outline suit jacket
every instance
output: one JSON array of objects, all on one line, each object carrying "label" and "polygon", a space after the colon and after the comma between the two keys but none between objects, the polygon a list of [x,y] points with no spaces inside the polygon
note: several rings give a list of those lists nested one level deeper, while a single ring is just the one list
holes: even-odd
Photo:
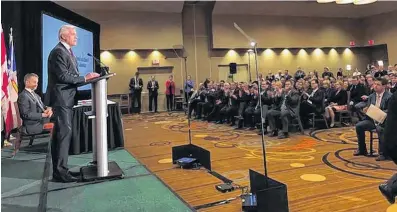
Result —
[{"label": "suit jacket", "polygon": [[138,78],[138,80],[139,88],[135,88],[135,86],[137,82],[136,83],[136,78],[134,77],[133,76],[130,80],[129,87],[130,89],[130,93],[139,92],[143,91],[142,90],[143,84],[143,80],[140,78]]},{"label": "suit jacket", "polygon": [[298,92],[294,90],[292,90],[287,94],[284,90],[280,97],[274,97],[274,104],[272,109],[277,110],[281,110],[282,105],[285,98],[285,105],[292,115],[299,113],[298,108],[299,100],[300,96]]},{"label": "suit jacket", "polygon": [[35,93],[31,93],[25,89],[18,95],[18,105],[20,114],[22,121],[21,132],[24,134],[37,134],[43,131],[44,117],[43,119],[42,114],[47,107],[44,104],[41,100],[40,96]]},{"label": "suit jacket", "polygon": [[[393,94],[388,91],[385,91],[382,97],[381,103],[380,105],[380,109],[385,112],[387,112],[388,108],[388,104],[389,100]],[[372,105],[376,105],[376,93],[371,93],[373,94],[369,95],[366,107],[369,107],[372,103]]]},{"label": "suit jacket", "polygon": [[362,101],[361,96],[366,95],[366,88],[363,84],[359,83],[356,86],[352,85],[351,85],[349,90],[350,90],[351,101],[355,102],[353,103],[358,103]]},{"label": "suit jacket", "polygon": [[149,92],[149,95],[157,95],[158,93],[159,86],[158,81],[154,81],[154,86],[152,89],[152,81],[149,81],[147,85],[147,88]]},{"label": "suit jacket", "polygon": [[166,95],[170,95],[170,94],[174,95],[175,93],[175,82],[173,81],[167,80],[165,85],[166,87]]},{"label": "suit jacket", "polygon": [[86,82],[84,76],[79,76],[78,66],[76,58],[70,53],[62,43],[58,43],[50,53],[48,60],[48,81],[47,92],[45,96],[45,105],[52,106],[60,106],[72,108],[75,102],[75,95],[77,91],[77,84]]},{"label": "suit jacket", "polygon": [[318,89],[312,97],[309,97],[309,99],[312,103],[312,104],[315,108],[317,113],[321,114],[325,111],[324,104],[324,94],[322,90]]},{"label": "suit jacket", "polygon": [[338,91],[335,91],[328,102],[332,102],[337,104],[338,105],[347,105],[347,100],[348,96],[347,95],[347,91],[343,89],[338,93],[336,92]]},{"label": "suit jacket", "polygon": [[388,111],[387,118],[385,122],[384,134],[384,138],[385,148],[388,153],[389,156],[392,157],[393,161],[397,164],[397,133],[395,133],[396,129],[397,121],[397,92],[395,92],[389,100],[388,107]]},{"label": "suit jacket", "polygon": [[285,103],[288,110],[290,110],[291,114],[292,115],[294,116],[299,113],[298,107],[300,103],[300,94],[299,92],[295,90],[291,90],[291,91],[286,97],[286,101]]}]

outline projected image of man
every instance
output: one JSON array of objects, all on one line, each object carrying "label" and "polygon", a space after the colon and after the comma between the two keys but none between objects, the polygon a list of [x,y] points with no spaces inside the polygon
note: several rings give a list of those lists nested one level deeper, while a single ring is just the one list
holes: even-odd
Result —
[{"label": "projected image of man", "polygon": [[79,180],[75,177],[80,173],[73,173],[69,171],[67,166],[69,146],[72,138],[72,111],[74,104],[74,99],[77,89],[77,84],[81,83],[100,76],[96,73],[89,73],[85,76],[79,76],[79,73],[77,61],[73,53],[72,47],[77,44],[77,35],[75,27],[71,25],[65,25],[60,28],[58,35],[59,42],[51,51],[48,58],[48,81],[46,97],[46,102],[53,108],[55,117],[55,126],[51,149],[53,168],[53,180],[61,182],[71,182]]}]

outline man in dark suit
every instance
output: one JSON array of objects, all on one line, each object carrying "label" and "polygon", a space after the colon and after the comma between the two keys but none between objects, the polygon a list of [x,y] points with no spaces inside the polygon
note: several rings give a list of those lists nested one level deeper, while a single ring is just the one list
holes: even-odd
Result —
[{"label": "man in dark suit", "polygon": [[323,91],[319,89],[319,82],[317,79],[313,79],[312,81],[311,79],[311,85],[312,91],[311,89],[310,94],[306,92],[303,93],[302,97],[304,101],[302,102],[300,110],[301,115],[302,123],[307,124],[307,116],[308,118],[310,113],[315,113],[316,115],[320,115],[324,113],[325,112],[324,101],[325,100],[324,93]]},{"label": "man in dark suit", "polygon": [[155,80],[155,76],[151,76],[151,80],[148,82],[147,87],[149,94],[149,111],[152,111],[152,105],[154,101],[154,112],[157,112],[157,103],[158,93],[159,85],[157,81]]},{"label": "man in dark suit", "polygon": [[[376,129],[378,134],[379,140],[379,156],[376,160],[382,160],[387,157],[387,156],[384,150],[383,134],[376,126],[374,120],[367,116],[363,120],[356,124],[356,130],[358,142],[358,149],[354,152],[354,156],[364,155],[365,156],[368,154],[365,142],[365,131],[370,131]],[[385,90],[388,82],[386,79],[382,78],[378,79],[374,82],[374,88],[375,92],[368,97],[367,104],[363,111],[365,113],[370,105],[374,105],[383,111],[387,113],[388,107],[388,102],[392,94],[388,91]]]},{"label": "man in dark suit", "polygon": [[[18,96],[18,106],[20,114],[22,121],[22,125],[19,131],[19,133],[26,135],[29,134],[38,134],[44,132],[43,128],[44,124],[49,122],[49,119],[53,114],[52,108],[45,106],[40,97],[34,92],[37,88],[38,84],[38,77],[35,73],[26,74],[24,78],[25,88]],[[18,151],[20,146],[21,141],[19,137],[15,143],[14,154]]]},{"label": "man in dark suit", "polygon": [[274,108],[270,110],[267,116],[269,121],[270,130],[274,132],[269,136],[274,136],[278,134],[276,124],[276,117],[280,117],[282,124],[282,134],[279,135],[278,139],[283,139],[289,137],[288,131],[289,123],[289,117],[297,115],[299,112],[297,109],[298,107],[300,96],[298,92],[293,90],[292,81],[286,81],[284,90],[279,98],[275,98]]},{"label": "man in dark suit", "polygon": [[[395,132],[395,127],[397,124],[397,92],[395,92],[389,100],[388,111],[387,117],[384,130],[384,141],[385,151],[390,158],[392,159],[395,164],[397,164],[397,135]],[[394,174],[388,181],[380,185],[379,184],[379,188],[382,193],[387,199],[391,204],[394,204],[397,193],[397,174]]]},{"label": "man in dark suit", "polygon": [[129,87],[130,89],[131,107],[131,111],[134,112],[135,103],[137,100],[138,107],[138,111],[136,112],[140,113],[141,109],[141,94],[143,85],[143,81],[140,77],[139,79],[139,72],[136,72],[134,77],[130,79]]},{"label": "man in dark suit", "polygon": [[90,73],[85,76],[79,76],[78,65],[75,57],[71,48],[77,44],[77,34],[74,26],[68,25],[63,25],[59,31],[59,42],[50,53],[48,60],[48,83],[47,92],[45,98],[45,102],[54,109],[54,113],[55,123],[51,149],[53,168],[53,179],[62,182],[71,182],[79,180],[72,175],[77,175],[80,173],[75,173],[69,172],[67,165],[69,148],[72,136],[72,110],[75,102],[74,98],[77,90],[77,84],[81,83],[100,76],[96,73]]},{"label": "man in dark suit", "polygon": [[26,74],[24,78],[25,88],[18,96],[18,106],[20,113],[21,118],[23,122],[20,131],[24,134],[37,134],[42,132],[44,123],[49,122],[49,118],[52,116],[53,112],[51,107],[45,106],[40,97],[34,92],[37,88],[38,84],[38,77],[35,73]]}]

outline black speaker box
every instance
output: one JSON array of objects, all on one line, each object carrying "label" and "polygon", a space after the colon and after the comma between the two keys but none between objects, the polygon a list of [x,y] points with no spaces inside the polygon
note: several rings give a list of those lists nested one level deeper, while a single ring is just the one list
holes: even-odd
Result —
[{"label": "black speaker box", "polygon": [[229,66],[230,70],[230,74],[236,74],[237,72],[237,64],[235,63],[230,63]]}]

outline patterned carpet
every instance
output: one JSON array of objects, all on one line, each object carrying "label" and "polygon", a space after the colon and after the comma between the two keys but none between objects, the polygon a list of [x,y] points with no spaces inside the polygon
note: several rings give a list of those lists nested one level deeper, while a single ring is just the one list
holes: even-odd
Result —
[{"label": "patterned carpet", "polygon": [[[291,138],[283,139],[265,137],[266,154],[269,176],[287,184],[290,211],[397,211],[395,205],[389,206],[377,189],[377,185],[390,177],[397,169],[391,161],[376,162],[373,157],[356,157],[352,156],[353,151],[357,148],[355,130],[351,127],[313,131],[312,135],[291,134]],[[201,206],[215,201],[222,200],[238,195],[238,193],[222,194],[216,191],[213,186],[221,182],[208,174],[200,171],[182,170],[176,169],[171,163],[171,147],[186,144],[188,140],[188,123],[183,113],[159,113],[149,114],[130,115],[123,118],[126,138],[126,147],[132,154],[152,171],[177,194],[193,207]],[[241,185],[249,185],[248,168],[263,172],[262,148],[261,137],[257,135],[257,131],[241,130],[235,130],[227,125],[221,125],[200,121],[191,121],[192,143],[211,151],[211,161],[213,170]],[[210,207],[200,210],[203,211],[241,211],[241,202],[237,200],[228,204]],[[201,178],[187,184],[182,184],[178,181],[188,179],[200,174]],[[378,150],[378,143],[376,138],[374,144],[374,150]]]}]

